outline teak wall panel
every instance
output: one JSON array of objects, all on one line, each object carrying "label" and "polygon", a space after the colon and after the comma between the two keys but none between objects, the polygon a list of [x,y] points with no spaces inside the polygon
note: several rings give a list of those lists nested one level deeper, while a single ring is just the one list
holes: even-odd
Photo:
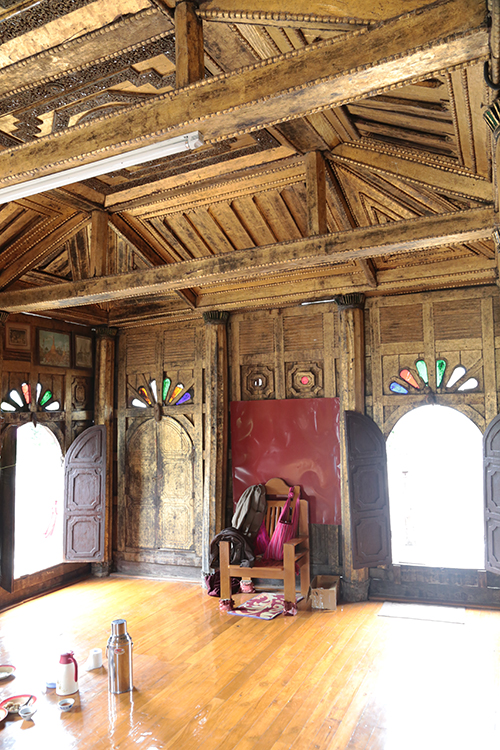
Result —
[{"label": "teak wall panel", "polygon": [[[118,517],[115,557],[119,571],[130,572],[196,576],[202,565],[204,418],[204,321],[197,320],[184,323],[147,326],[122,332],[120,339],[118,370],[118,456],[119,474]],[[178,397],[169,402],[177,383],[184,385],[181,395],[190,391],[191,397],[186,403],[177,404]],[[133,398],[144,398],[138,389],[142,384],[152,403],[145,408],[135,407],[131,404]],[[167,396],[163,399],[163,378],[171,380]],[[150,384],[151,380],[156,380],[157,403]]]},{"label": "teak wall panel", "polygon": [[[367,309],[371,339],[369,344],[370,380],[368,387],[367,411],[371,414],[387,436],[397,420],[413,407],[435,398],[435,403],[452,406],[462,411],[474,421],[482,431],[498,410],[498,382],[497,369],[500,323],[497,287],[486,287],[481,289],[409,295],[403,299],[395,297],[368,300]],[[425,359],[429,372],[429,388],[416,389],[409,387],[409,395],[398,395],[391,392],[389,387],[392,380],[403,383],[398,377],[401,368],[408,368],[416,375],[415,363],[417,359]],[[478,387],[471,391],[458,392],[457,387],[445,388],[453,369],[462,364],[467,370],[467,375],[478,379]],[[435,363],[437,359],[445,359],[447,366],[442,385],[437,390]]]}]

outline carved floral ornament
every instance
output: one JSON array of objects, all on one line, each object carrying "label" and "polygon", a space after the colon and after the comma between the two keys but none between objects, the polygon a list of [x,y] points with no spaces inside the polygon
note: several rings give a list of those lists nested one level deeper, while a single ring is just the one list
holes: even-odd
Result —
[{"label": "carved floral ornament", "polygon": [[[461,364],[455,366],[450,373],[446,359],[437,359],[435,363],[435,389],[441,393],[452,392],[467,392],[477,389],[479,385],[478,379],[468,376],[467,369]],[[425,359],[420,359],[415,362],[415,369],[405,368],[401,369],[397,379],[393,378],[389,386],[391,392],[398,395],[413,395],[433,392],[429,382],[429,371]]]}]

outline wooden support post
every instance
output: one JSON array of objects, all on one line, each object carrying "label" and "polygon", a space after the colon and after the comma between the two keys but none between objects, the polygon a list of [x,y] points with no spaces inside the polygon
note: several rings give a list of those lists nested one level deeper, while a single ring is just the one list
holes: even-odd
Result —
[{"label": "wooden support post", "polygon": [[97,210],[92,212],[91,240],[90,247],[90,277],[97,277],[106,276],[108,272],[108,249],[109,243],[108,230],[108,216],[106,212]]},{"label": "wooden support post", "polygon": [[340,333],[340,375],[339,379],[340,401],[341,476],[342,528],[342,558],[343,564],[342,597],[345,601],[362,601],[367,599],[369,583],[368,569],[354,570],[352,555],[352,538],[351,517],[344,419],[344,412],[348,410],[364,413],[365,407],[365,348],[364,325],[364,294],[346,294],[336,298],[339,311]]},{"label": "wooden support post", "polygon": [[307,152],[305,157],[306,177],[307,217],[307,224],[308,236],[317,235],[323,235],[327,233],[326,205],[326,185],[325,164],[322,153],[318,151]]},{"label": "wooden support post", "polygon": [[204,313],[205,329],[205,392],[204,397],[205,417],[204,490],[203,513],[202,560],[204,574],[209,571],[209,561],[210,541],[225,525],[226,484],[228,433],[228,366],[227,343],[227,325],[228,313],[215,311]]},{"label": "wooden support post", "polygon": [[202,20],[196,15],[197,3],[193,0],[178,0],[175,9],[175,32],[176,54],[176,88],[182,88],[204,78],[204,48]]},{"label": "wooden support post", "polygon": [[94,420],[96,425],[106,425],[106,487],[105,538],[104,557],[102,562],[92,564],[93,575],[102,576],[108,575],[111,571],[112,558],[113,502],[113,473],[114,451],[114,383],[115,345],[117,329],[103,326],[97,328],[96,349],[95,384],[95,407]]}]

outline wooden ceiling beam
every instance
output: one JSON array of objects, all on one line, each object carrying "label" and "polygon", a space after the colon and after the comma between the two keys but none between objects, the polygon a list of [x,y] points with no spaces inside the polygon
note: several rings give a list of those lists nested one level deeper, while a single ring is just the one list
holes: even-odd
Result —
[{"label": "wooden ceiling beam", "polygon": [[0,184],[13,184],[79,164],[86,163],[198,129],[206,142],[217,141],[380,93],[400,85],[423,79],[444,68],[452,68],[487,58],[489,49],[483,0],[448,0],[375,27],[305,47],[286,54],[149,99],[141,105],[102,119],[80,125],[4,151],[0,167]]},{"label": "wooden ceiling beam", "polygon": [[0,292],[0,309],[10,312],[25,312],[106,302],[119,299],[136,298],[192,287],[214,284],[225,281],[270,275],[282,272],[315,268],[386,255],[459,244],[491,237],[495,217],[493,206],[402,221],[323,236],[311,237],[199,259],[113,276],[21,292]]}]

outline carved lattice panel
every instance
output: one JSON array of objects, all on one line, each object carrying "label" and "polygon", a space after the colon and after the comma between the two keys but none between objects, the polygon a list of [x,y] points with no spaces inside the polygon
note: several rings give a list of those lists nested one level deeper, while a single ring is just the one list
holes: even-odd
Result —
[{"label": "carved lattice panel", "polygon": [[275,398],[274,371],[269,367],[262,365],[249,365],[241,367],[241,375],[242,381],[241,385],[242,395],[242,400],[249,400],[268,399]]},{"label": "carved lattice panel", "polygon": [[289,363],[285,363],[286,373],[286,398],[315,398],[324,396],[323,381],[323,362],[305,362]]}]

